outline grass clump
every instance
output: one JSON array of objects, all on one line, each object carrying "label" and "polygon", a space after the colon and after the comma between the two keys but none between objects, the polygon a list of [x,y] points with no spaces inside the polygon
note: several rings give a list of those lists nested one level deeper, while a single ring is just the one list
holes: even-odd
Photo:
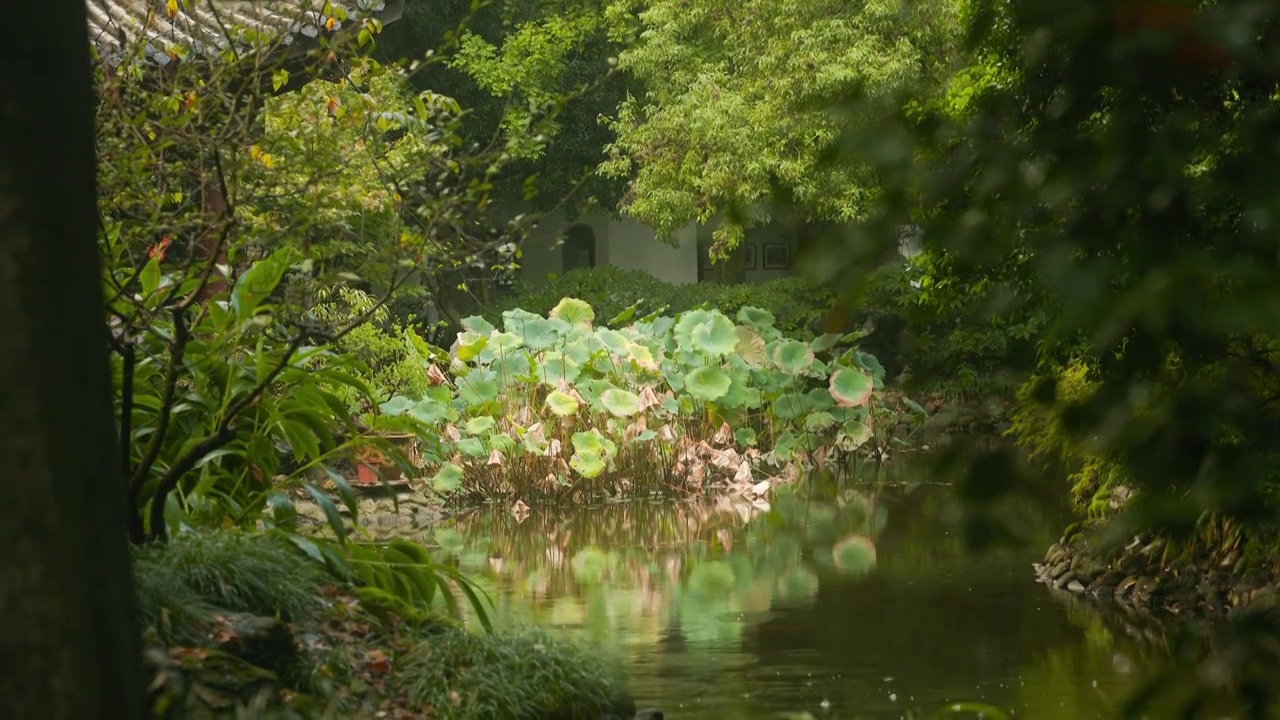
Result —
[{"label": "grass clump", "polygon": [[623,687],[619,670],[601,662],[601,658],[573,645],[555,640],[539,630],[531,629],[490,635],[481,635],[455,631],[438,634],[405,657],[402,673],[406,694],[416,705],[434,707],[438,717],[563,719],[629,717],[634,713],[634,703],[617,689]]},{"label": "grass clump", "polygon": [[310,617],[318,609],[322,576],[317,567],[301,558],[293,548],[281,539],[269,534],[220,530],[182,532],[168,542],[142,547],[134,551],[134,569],[140,617],[144,627],[155,628],[167,640],[189,643],[202,635],[203,622],[215,611],[242,612],[294,621]]}]

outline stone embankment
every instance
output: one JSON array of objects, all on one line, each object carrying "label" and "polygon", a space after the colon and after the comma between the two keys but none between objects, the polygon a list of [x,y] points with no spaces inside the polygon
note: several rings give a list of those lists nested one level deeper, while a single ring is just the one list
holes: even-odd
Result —
[{"label": "stone embankment", "polygon": [[1172,561],[1167,558],[1164,540],[1140,536],[1108,559],[1091,549],[1087,541],[1052,545],[1042,562],[1033,564],[1038,580],[1056,590],[1117,604],[1128,609],[1175,616],[1204,617],[1224,616],[1238,610],[1272,604],[1280,594],[1280,582],[1275,571],[1246,567],[1241,559],[1229,556],[1221,561]]}]

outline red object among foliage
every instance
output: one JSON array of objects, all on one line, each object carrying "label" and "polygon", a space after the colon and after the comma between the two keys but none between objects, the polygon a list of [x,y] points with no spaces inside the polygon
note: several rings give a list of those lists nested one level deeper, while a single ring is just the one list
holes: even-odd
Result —
[{"label": "red object among foliage", "polygon": [[159,262],[163,262],[168,248],[172,242],[171,238],[166,235],[162,239],[157,245],[151,246],[148,250],[149,257],[155,259]]}]

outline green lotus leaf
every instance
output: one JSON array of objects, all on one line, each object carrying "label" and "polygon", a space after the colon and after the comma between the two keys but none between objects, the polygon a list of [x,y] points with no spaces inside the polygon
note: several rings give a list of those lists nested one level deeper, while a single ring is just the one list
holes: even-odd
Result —
[{"label": "green lotus leaf", "polygon": [[632,326],[635,331],[646,337],[656,341],[665,342],[674,328],[675,320],[668,316],[659,316],[649,320],[643,320]]},{"label": "green lotus leaf", "polygon": [[482,457],[488,454],[483,442],[479,438],[471,437],[465,437],[454,444],[459,452],[472,457]]},{"label": "green lotus leaf", "polygon": [[496,420],[491,416],[480,416],[469,419],[464,425],[464,428],[469,434],[479,436],[485,435],[493,432],[496,427]]},{"label": "green lotus leaf", "polygon": [[488,447],[492,450],[497,450],[501,452],[505,455],[508,455],[517,449],[518,445],[517,441],[507,433],[495,433],[487,438]]},{"label": "green lotus leaf", "polygon": [[559,341],[559,336],[552,322],[545,318],[521,309],[515,309],[503,312],[504,326],[508,332],[520,337],[526,347],[534,351],[544,350],[554,346]]},{"label": "green lotus leaf", "polygon": [[729,390],[732,382],[730,377],[721,367],[709,365],[688,373],[685,377],[685,386],[689,393],[695,397],[705,402],[713,402],[723,397]]},{"label": "green lotus leaf", "polygon": [[[455,414],[450,397],[441,398],[429,391],[427,396],[414,405],[408,412],[409,415],[420,422],[427,424],[437,424],[452,419]],[[439,387],[431,390],[443,390],[447,392],[447,388]]]},{"label": "green lotus leaf", "polygon": [[674,323],[673,330],[677,343],[681,345],[687,345],[694,328],[699,325],[709,323],[713,316],[710,311],[703,309],[695,309],[681,313]]},{"label": "green lotus leaf", "polygon": [[748,427],[742,427],[735,430],[734,435],[735,442],[739,445],[748,447],[755,446],[758,440],[756,431],[752,428]]},{"label": "green lotus leaf", "polygon": [[571,385],[575,384],[581,375],[581,364],[561,351],[547,351],[542,354],[542,359],[537,372],[538,379],[544,384],[554,387],[558,385],[561,379]]},{"label": "green lotus leaf", "polygon": [[527,352],[520,350],[515,350],[504,355],[491,366],[502,384],[507,385],[524,380],[532,376],[533,370],[533,365]]},{"label": "green lotus leaf", "polygon": [[876,357],[865,352],[857,351],[852,354],[851,360],[852,364],[857,368],[862,370],[868,374],[874,379],[882,379],[885,374],[885,369]]},{"label": "green lotus leaf", "polygon": [[614,355],[623,356],[628,356],[628,346],[630,342],[628,338],[620,332],[607,328],[602,328],[597,332],[597,336],[604,348]]},{"label": "green lotus leaf", "polygon": [[857,407],[865,404],[870,398],[873,388],[872,378],[861,370],[846,367],[837,370],[830,376],[829,385],[829,392],[838,405],[845,407]]},{"label": "green lotus leaf", "polygon": [[837,424],[837,419],[830,413],[822,411],[809,414],[805,419],[804,426],[806,431],[820,433]]},{"label": "green lotus leaf", "polygon": [[563,355],[571,359],[580,367],[588,364],[592,359],[594,352],[591,341],[594,337],[583,336],[572,339],[563,346]]},{"label": "green lotus leaf", "polygon": [[928,413],[925,408],[910,398],[902,397],[901,400],[902,404],[912,412],[922,417],[927,417]]},{"label": "green lotus leaf", "polygon": [[413,405],[413,401],[405,396],[397,395],[378,406],[381,414],[394,417],[406,413]]},{"label": "green lotus leaf", "polygon": [[726,373],[730,375],[731,383],[730,387],[722,397],[716,403],[723,408],[728,409],[737,409],[745,406],[748,399],[748,392],[749,388],[746,383],[747,377],[745,373],[740,375],[736,373]]},{"label": "green lotus leaf", "polygon": [[842,425],[841,433],[836,438],[837,445],[846,452],[851,452],[856,450],[872,439],[873,433],[870,427],[860,420],[849,420]]},{"label": "green lotus leaf", "polygon": [[826,333],[816,338],[810,342],[809,346],[815,353],[819,353],[827,351],[835,347],[843,336],[836,333]]},{"label": "green lotus leaf", "polygon": [[477,358],[478,361],[488,363],[502,357],[523,345],[521,337],[513,333],[496,331],[488,337],[487,345]]},{"label": "green lotus leaf", "polygon": [[447,463],[441,467],[437,473],[430,480],[430,484],[435,491],[441,493],[451,493],[459,488],[464,477],[464,472],[461,467],[453,463]]},{"label": "green lotus leaf", "polygon": [[475,359],[486,347],[488,340],[488,336],[480,334],[474,331],[466,331],[458,334],[456,356],[464,362],[469,362]]},{"label": "green lotus leaf", "polygon": [[674,397],[669,396],[661,399],[659,405],[668,415],[675,415],[679,414],[681,408],[678,400]]},{"label": "green lotus leaf", "polygon": [[632,443],[647,443],[657,438],[657,433],[652,430],[645,430],[633,437]]},{"label": "green lotus leaf", "polygon": [[604,459],[600,454],[587,452],[577,452],[570,458],[569,466],[586,479],[593,479],[599,476],[606,469],[606,463]]},{"label": "green lotus leaf", "polygon": [[693,328],[690,338],[691,346],[700,352],[712,357],[718,358],[729,354],[737,347],[738,339],[734,324],[723,315],[717,312],[713,314],[710,322],[699,325]]},{"label": "green lotus leaf", "polygon": [[579,406],[578,400],[573,396],[558,390],[550,393],[547,397],[545,403],[546,407],[554,414],[560,417],[566,417],[574,415],[578,412]]},{"label": "green lotus leaf", "polygon": [[487,379],[476,379],[470,376],[466,378],[460,378],[458,384],[458,397],[468,408],[494,401],[498,397],[499,387],[495,381]]},{"label": "green lotus leaf", "polygon": [[687,348],[677,348],[672,354],[672,359],[686,370],[699,368],[707,364],[709,357],[705,354],[695,349]]},{"label": "green lotus leaf", "polygon": [[617,417],[629,417],[639,412],[641,408],[640,397],[636,394],[616,387],[605,390],[600,397],[601,402],[610,413]]},{"label": "green lotus leaf", "polygon": [[807,430],[799,435],[796,439],[797,448],[801,448],[809,452],[815,451],[823,445],[824,439],[818,435]]},{"label": "green lotus leaf", "polygon": [[765,341],[758,332],[750,327],[743,325],[734,328],[738,338],[737,351],[737,356],[748,365],[755,367],[763,367],[768,359]]},{"label": "green lotus leaf", "polygon": [[793,459],[796,442],[794,434],[789,430],[784,430],[778,437],[774,444],[772,451],[777,459],[783,462],[787,462]]},{"label": "green lotus leaf", "polygon": [[773,348],[771,358],[776,366],[785,373],[794,375],[805,371],[815,360],[814,354],[807,344],[794,340],[788,340],[777,343]]},{"label": "green lotus leaf", "polygon": [[495,330],[494,326],[481,316],[469,316],[461,320],[460,324],[463,329],[469,331],[482,335],[487,336]]},{"label": "green lotus leaf", "polygon": [[571,441],[576,452],[595,453],[604,455],[606,449],[604,436],[597,430],[593,428],[592,430],[576,432],[572,435]]},{"label": "green lotus leaf", "polygon": [[803,393],[787,393],[774,400],[771,407],[771,413],[777,419],[785,421],[798,418],[811,411],[812,407],[808,398]]},{"label": "green lotus leaf", "polygon": [[809,401],[811,410],[818,411],[834,411],[838,406],[828,391],[820,387],[811,389],[805,394]]},{"label": "green lotus leaf", "polygon": [[607,381],[596,378],[581,378],[575,388],[578,393],[591,407],[595,412],[609,412],[601,400],[601,395],[607,390],[615,386]]},{"label": "green lotus leaf", "polygon": [[773,328],[776,320],[775,317],[771,312],[757,307],[747,306],[742,306],[736,314],[737,321],[756,328]]},{"label": "green lotus leaf", "polygon": [[635,342],[630,342],[627,347],[627,351],[628,355],[638,368],[645,371],[655,373],[660,371],[659,367],[653,353],[650,348],[642,344]]},{"label": "green lotus leaf", "polygon": [[594,311],[589,304],[582,300],[569,297],[565,297],[549,312],[549,317],[557,318],[577,327],[590,327],[595,317]]},{"label": "green lotus leaf", "polygon": [[664,377],[668,384],[674,392],[679,393],[685,389],[685,369],[672,359],[666,359],[662,364],[662,372]]},{"label": "green lotus leaf", "polygon": [[614,327],[631,322],[644,300],[638,300],[630,306],[619,313],[609,320],[606,324]]}]

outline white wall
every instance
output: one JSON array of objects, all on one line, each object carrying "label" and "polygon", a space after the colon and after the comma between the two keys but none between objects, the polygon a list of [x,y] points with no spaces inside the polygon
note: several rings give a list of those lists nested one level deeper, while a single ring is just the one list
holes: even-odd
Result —
[{"label": "white wall", "polygon": [[550,273],[561,273],[564,269],[561,243],[566,230],[573,225],[584,224],[593,228],[596,240],[596,266],[614,265],[621,268],[647,271],[662,280],[674,283],[688,283],[697,281],[697,259],[696,228],[692,225],[677,232],[680,243],[675,247],[659,241],[651,228],[631,218],[616,219],[604,213],[596,213],[571,221],[561,214],[542,218],[537,228],[530,232],[522,245],[522,273],[525,278],[540,278]]},{"label": "white wall", "polygon": [[632,218],[624,218],[620,221],[611,221],[608,226],[607,244],[609,249],[610,264],[627,269],[643,270],[664,281],[676,284],[692,283],[697,281],[698,254],[696,236],[696,227],[692,224],[676,232],[676,238],[679,244],[675,246],[659,241],[651,228]]}]

